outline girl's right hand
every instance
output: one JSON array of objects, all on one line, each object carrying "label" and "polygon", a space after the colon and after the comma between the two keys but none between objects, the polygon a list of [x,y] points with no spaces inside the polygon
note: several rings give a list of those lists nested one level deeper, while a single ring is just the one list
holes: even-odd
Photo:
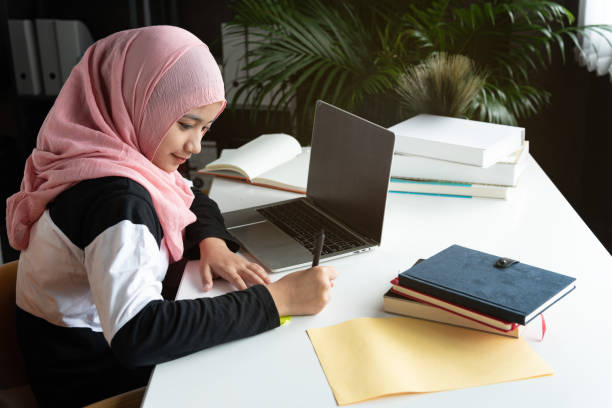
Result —
[{"label": "girl's right hand", "polygon": [[327,266],[317,266],[308,269],[299,271],[289,274],[267,286],[273,298],[280,316],[291,315],[304,315],[315,314],[321,311],[331,299],[331,291],[334,279],[338,276],[338,272],[334,268]]}]

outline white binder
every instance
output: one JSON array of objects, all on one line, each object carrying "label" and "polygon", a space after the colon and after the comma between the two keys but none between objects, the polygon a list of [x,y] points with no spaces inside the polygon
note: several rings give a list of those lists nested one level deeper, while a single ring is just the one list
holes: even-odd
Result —
[{"label": "white binder", "polygon": [[[266,33],[264,30],[252,28],[246,29],[242,31],[237,28],[226,23],[221,23],[223,63],[223,77],[226,89],[226,98],[229,102],[238,104],[238,106],[246,106],[246,93],[242,93],[238,101],[234,102],[233,100],[238,89],[246,78],[254,76],[264,68],[258,67],[247,70],[246,67],[250,61],[248,61],[248,55],[258,48]],[[267,93],[262,99],[260,105],[261,108],[268,108],[272,107],[272,96],[278,93],[280,87],[276,86]],[[288,109],[295,110],[294,101],[290,101]]]},{"label": "white binder", "polygon": [[37,52],[36,38],[33,24],[31,20],[11,20],[8,21],[9,25],[9,31],[17,93],[23,95],[37,95],[41,93],[42,89],[41,85],[39,64]]},{"label": "white binder", "polygon": [[50,95],[57,95],[61,89],[62,83],[56,38],[55,20],[47,19],[37,19],[35,21],[38,40],[38,48],[41,64],[41,70],[45,94]]},{"label": "white binder", "polygon": [[[246,32],[237,32],[235,27],[231,27],[226,23],[221,23],[222,41],[223,65],[222,72],[226,90],[226,99],[231,103],[234,99],[237,90],[241,84],[241,80],[246,76],[245,66],[246,42]],[[239,103],[244,104],[245,95],[243,94]]]},{"label": "white binder", "polygon": [[81,21],[75,20],[55,20],[55,26],[59,61],[62,84],[66,81],[72,69],[79,61],[86,50],[93,42],[92,38],[86,26]]}]

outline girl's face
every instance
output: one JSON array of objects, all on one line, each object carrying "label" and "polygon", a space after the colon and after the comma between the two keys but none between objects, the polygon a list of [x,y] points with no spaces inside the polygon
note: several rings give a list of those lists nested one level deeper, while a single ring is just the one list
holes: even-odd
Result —
[{"label": "girl's face", "polygon": [[187,113],[173,124],[164,137],[151,162],[168,173],[173,172],[193,154],[198,154],[201,150],[201,143],[203,136],[210,128],[222,106],[222,102],[215,103],[195,108]]}]

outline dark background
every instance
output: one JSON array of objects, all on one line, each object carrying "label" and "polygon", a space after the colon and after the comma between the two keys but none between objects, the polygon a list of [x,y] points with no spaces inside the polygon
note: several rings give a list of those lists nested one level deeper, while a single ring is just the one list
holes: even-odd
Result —
[{"label": "dark background", "polygon": [[[229,0],[150,0],[149,14],[144,10],[142,0],[79,1],[75,0],[0,0],[0,118],[0,210],[2,250],[4,262],[17,258],[18,254],[8,246],[5,229],[6,199],[19,189],[25,160],[34,146],[37,133],[55,98],[47,96],[17,96],[15,89],[8,32],[7,19],[34,19],[38,18],[77,19],[83,21],[96,41],[114,32],[144,25],[148,14],[152,24],[168,24],[180,26],[192,32],[209,45],[218,62],[222,62],[220,24],[233,18]],[[534,82],[552,93],[551,104],[536,116],[519,122],[526,130],[526,137],[530,142],[530,151],[540,165],[577,212],[608,250],[612,251],[611,177],[610,158],[612,154],[612,84],[609,76],[599,77],[576,64],[571,47],[568,43],[565,65],[557,54],[550,69],[536,74]],[[229,112],[220,117],[211,136],[222,147],[235,147],[264,132],[277,130],[274,125],[253,124],[247,120],[248,112]],[[557,1],[577,16],[578,0]],[[286,123],[277,126],[286,128]]]}]

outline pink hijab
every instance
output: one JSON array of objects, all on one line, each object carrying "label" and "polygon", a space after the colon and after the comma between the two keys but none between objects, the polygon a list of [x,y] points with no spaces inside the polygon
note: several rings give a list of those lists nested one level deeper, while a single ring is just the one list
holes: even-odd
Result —
[{"label": "pink hijab", "polygon": [[49,202],[66,189],[83,180],[109,176],[120,176],[130,178],[145,187],[151,196],[155,209],[164,232],[164,244],[172,260],[181,259],[183,251],[182,234],[186,226],[196,220],[189,208],[194,196],[178,172],[168,173],[154,165],[151,161],[164,136],[173,123],[193,108],[225,100],[223,83],[218,66],[205,44],[192,34],[178,27],[166,26],[154,26],[119,32],[96,42],[88,49],[67,80],[39,131],[37,145],[27,161],[20,191],[7,199],[7,226],[9,242],[15,249],[22,250],[28,247],[31,226],[39,219]]}]

